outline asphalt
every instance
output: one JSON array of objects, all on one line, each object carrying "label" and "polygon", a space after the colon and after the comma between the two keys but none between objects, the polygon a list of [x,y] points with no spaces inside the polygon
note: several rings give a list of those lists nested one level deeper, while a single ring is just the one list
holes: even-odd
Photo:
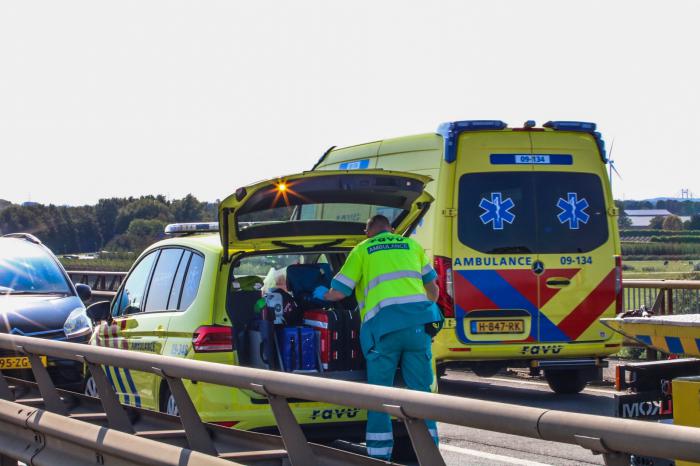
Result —
[{"label": "asphalt", "polygon": [[[488,466],[513,464],[531,466],[544,465],[604,465],[603,458],[575,445],[564,444],[450,425],[439,424],[439,430],[443,457],[448,465],[481,465]],[[440,382],[440,393],[468,397],[472,399],[494,401],[519,405],[578,413],[613,416],[613,389],[604,385],[586,388],[582,393],[574,395],[555,395],[543,380],[526,377],[521,373],[499,375],[492,378],[480,378],[469,372],[449,372]]]}]

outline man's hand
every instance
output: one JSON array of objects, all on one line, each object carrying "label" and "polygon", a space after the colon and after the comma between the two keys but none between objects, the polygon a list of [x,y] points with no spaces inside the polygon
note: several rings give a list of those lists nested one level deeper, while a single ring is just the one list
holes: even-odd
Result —
[{"label": "man's hand", "polygon": [[428,299],[434,302],[438,301],[439,295],[439,287],[437,284],[437,280],[433,280],[424,284],[424,286]]},{"label": "man's hand", "polygon": [[326,301],[325,295],[329,292],[328,288],[324,286],[319,286],[314,289],[314,290],[312,294],[313,298],[314,298],[320,301]]},{"label": "man's hand", "polygon": [[332,288],[330,289],[324,286],[318,286],[312,293],[313,298],[323,301],[332,302],[340,301],[346,297],[343,293],[339,291]]}]

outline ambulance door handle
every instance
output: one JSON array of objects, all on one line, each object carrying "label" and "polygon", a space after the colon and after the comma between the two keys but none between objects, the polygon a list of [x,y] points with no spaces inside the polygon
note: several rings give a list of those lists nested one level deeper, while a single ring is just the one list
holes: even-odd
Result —
[{"label": "ambulance door handle", "polygon": [[165,327],[162,325],[158,325],[155,329],[155,331],[156,335],[161,336],[165,333]]},{"label": "ambulance door handle", "polygon": [[546,283],[548,287],[558,288],[559,287],[564,287],[570,285],[570,280],[566,279],[551,279],[546,281]]}]

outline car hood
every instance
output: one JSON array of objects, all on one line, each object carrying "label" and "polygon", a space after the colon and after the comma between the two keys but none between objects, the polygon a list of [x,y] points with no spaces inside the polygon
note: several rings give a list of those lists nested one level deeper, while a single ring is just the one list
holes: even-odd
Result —
[{"label": "car hood", "polygon": [[0,332],[28,336],[33,336],[57,339],[64,338],[63,326],[68,315],[77,308],[85,308],[82,302],[77,296],[61,297],[33,296],[0,296]]}]

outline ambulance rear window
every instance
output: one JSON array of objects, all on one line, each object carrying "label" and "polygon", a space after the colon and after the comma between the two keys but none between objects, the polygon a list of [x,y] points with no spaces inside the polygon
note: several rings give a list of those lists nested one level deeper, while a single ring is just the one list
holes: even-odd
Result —
[{"label": "ambulance rear window", "polygon": [[482,253],[495,254],[579,253],[592,251],[606,242],[608,238],[608,231],[605,201],[600,177],[594,174],[567,172],[522,172],[498,172],[463,174],[459,181],[459,195],[458,236],[461,243]]}]

